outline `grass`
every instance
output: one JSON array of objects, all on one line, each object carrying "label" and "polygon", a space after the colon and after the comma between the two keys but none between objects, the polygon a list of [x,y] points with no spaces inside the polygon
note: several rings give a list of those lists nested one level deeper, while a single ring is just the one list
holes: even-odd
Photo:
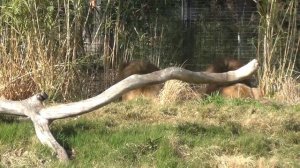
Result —
[{"label": "grass", "polygon": [[274,102],[261,102],[252,100],[236,99],[225,99],[217,95],[205,99],[195,99],[173,104],[160,104],[142,99],[125,102],[119,102],[113,103],[91,113],[79,117],[54,122],[51,127],[53,133],[60,143],[66,148],[72,159],[69,164],[65,165],[58,162],[52,152],[47,148],[41,145],[35,136],[33,127],[29,121],[20,121],[0,118],[0,150],[1,158],[0,167],[121,167],[298,167],[300,155],[300,120],[299,105],[287,105]]}]

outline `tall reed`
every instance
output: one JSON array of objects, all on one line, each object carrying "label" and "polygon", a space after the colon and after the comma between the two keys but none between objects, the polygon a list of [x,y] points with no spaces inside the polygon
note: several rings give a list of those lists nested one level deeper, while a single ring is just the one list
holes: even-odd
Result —
[{"label": "tall reed", "polygon": [[[76,25],[75,23],[71,26],[63,23],[69,23],[69,16],[71,12],[67,10],[71,4],[65,3],[62,7],[59,3],[45,2],[41,2],[29,0],[22,0],[17,2],[15,1],[3,3],[1,7],[1,23],[0,28],[1,36],[0,47],[1,61],[2,65],[0,69],[0,94],[6,98],[16,100],[25,98],[39,91],[45,91],[49,93],[52,98],[67,99],[71,96],[72,91],[76,85],[73,79],[75,78],[74,71],[72,68],[75,63],[76,58],[74,53],[79,53],[74,51],[77,46],[76,37],[71,37],[70,35]],[[60,7],[65,9],[65,18],[59,17]],[[62,25],[68,25],[64,28]],[[75,20],[77,16],[73,16]],[[58,7],[55,9],[56,4]]]},{"label": "tall reed", "polygon": [[[155,2],[133,1],[116,1],[104,0],[99,2],[94,8],[90,8],[87,1],[83,0],[64,0],[48,1],[26,0],[10,1],[6,0],[1,2],[0,25],[0,61],[3,66],[0,67],[0,96],[11,99],[23,99],[39,91],[46,91],[52,99],[70,101],[68,100],[80,99],[92,96],[102,91],[113,83],[113,78],[114,72],[110,69],[116,69],[119,63],[125,60],[134,59],[147,59],[158,65],[163,51],[165,31],[163,23],[157,19],[161,16]],[[87,45],[85,39],[84,32],[88,31],[89,28],[92,33],[90,36],[91,43]],[[91,45],[93,52],[89,53]],[[162,6],[166,5],[163,3],[158,3]]]},{"label": "tall reed", "polygon": [[[261,63],[261,68],[259,72],[260,79],[260,85],[264,91],[266,95],[274,95],[283,89],[285,84],[292,83],[290,80],[293,80],[294,70],[297,59],[299,59],[299,54],[300,35],[297,29],[297,12],[298,0],[292,0],[288,2],[281,2],[274,0],[270,0],[266,1],[261,1],[259,5],[259,12],[261,16],[260,25],[259,39],[258,50],[258,57]],[[287,94],[287,98],[289,98]]]}]

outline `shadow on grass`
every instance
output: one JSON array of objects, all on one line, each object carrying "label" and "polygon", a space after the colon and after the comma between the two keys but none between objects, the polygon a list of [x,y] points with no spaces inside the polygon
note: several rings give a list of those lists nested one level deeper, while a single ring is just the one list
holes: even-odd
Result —
[{"label": "shadow on grass", "polygon": [[[81,121],[77,121],[71,122],[67,124],[59,126],[54,126],[51,130],[51,131],[58,142],[60,144],[66,149],[69,155],[72,155],[72,146],[74,145],[71,145],[73,140],[72,139],[84,136],[88,133],[95,134],[95,131],[97,135],[102,136],[109,134],[109,130],[105,125],[104,123],[99,123],[91,122],[84,120],[79,120]],[[88,139],[88,138],[89,137],[85,138]]]}]

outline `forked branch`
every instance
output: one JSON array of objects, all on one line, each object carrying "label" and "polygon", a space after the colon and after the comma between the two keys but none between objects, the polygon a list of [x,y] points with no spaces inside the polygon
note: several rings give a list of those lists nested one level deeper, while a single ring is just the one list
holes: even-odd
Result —
[{"label": "forked branch", "polygon": [[48,146],[56,152],[59,159],[63,161],[69,160],[67,154],[64,148],[59,145],[59,144],[52,135],[49,128],[49,121],[76,116],[93,111],[111,102],[130,90],[142,87],[147,85],[161,83],[173,79],[181,80],[186,82],[199,84],[200,83],[227,83],[239,81],[250,76],[257,70],[258,66],[257,60],[253,60],[249,63],[237,70],[224,73],[218,73],[196,72],[189,71],[182,68],[172,67],[144,75],[133,75],[112,86],[102,93],[94,97],[84,100],[76,102],[52,106],[48,107],[44,107],[42,103],[47,97],[46,93],[41,93],[22,101],[14,101],[4,100],[0,101],[0,114],[9,114],[27,116],[31,119],[34,124],[37,136],[42,143]]}]

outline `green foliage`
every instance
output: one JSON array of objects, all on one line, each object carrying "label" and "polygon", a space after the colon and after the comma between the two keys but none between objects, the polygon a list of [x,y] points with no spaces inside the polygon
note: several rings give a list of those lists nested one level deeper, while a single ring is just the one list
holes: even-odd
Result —
[{"label": "green foliage", "polygon": [[224,104],[226,100],[223,96],[219,95],[219,93],[217,92],[215,93],[211,94],[213,95],[208,95],[206,98],[201,101],[201,103],[205,104],[203,105],[212,103],[215,104],[217,106],[219,106],[224,105]]},{"label": "green foliage", "polygon": [[26,143],[28,140],[29,142],[30,137],[34,135],[34,129],[30,122],[20,122],[12,121],[14,122],[9,121],[5,122],[5,120],[0,120],[0,133],[1,131],[0,138],[0,142],[7,143],[13,146],[14,146],[21,143]]}]

